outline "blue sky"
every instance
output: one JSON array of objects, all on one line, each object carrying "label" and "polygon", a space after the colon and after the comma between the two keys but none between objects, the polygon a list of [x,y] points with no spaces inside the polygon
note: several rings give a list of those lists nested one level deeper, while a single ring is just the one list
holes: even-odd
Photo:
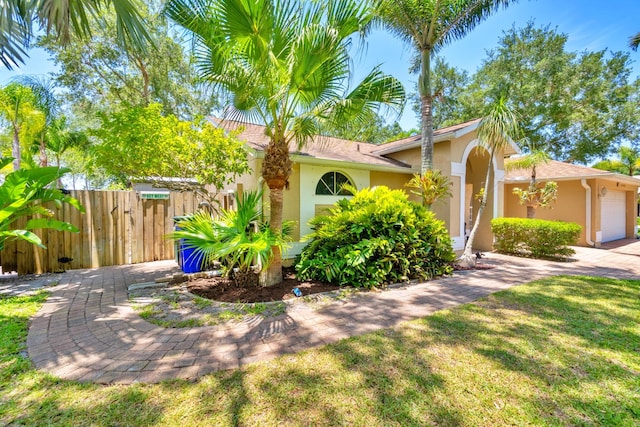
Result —
[{"label": "blue sky", "polygon": [[[495,47],[502,32],[513,26],[522,27],[532,18],[539,27],[548,24],[560,32],[568,34],[567,50],[575,51],[608,49],[612,51],[630,51],[628,44],[629,37],[640,31],[640,0],[613,0],[606,2],[591,0],[522,0],[507,8],[499,11],[482,23],[465,38],[454,42],[439,53],[449,64],[473,73],[480,65],[486,55],[485,51]],[[354,58],[354,64],[357,70],[356,78],[361,77],[374,66],[380,64],[382,69],[400,79],[408,92],[414,91],[417,76],[408,74],[408,69],[412,56],[411,48],[382,31],[377,29],[368,39],[366,50],[361,57]],[[32,50],[31,57],[23,67],[12,72],[0,68],[0,84],[6,84],[10,78],[18,74],[46,74],[54,69],[45,52]],[[417,127],[418,122],[409,104],[400,119],[401,126],[406,129]],[[631,53],[634,77],[640,76],[640,51]]]}]

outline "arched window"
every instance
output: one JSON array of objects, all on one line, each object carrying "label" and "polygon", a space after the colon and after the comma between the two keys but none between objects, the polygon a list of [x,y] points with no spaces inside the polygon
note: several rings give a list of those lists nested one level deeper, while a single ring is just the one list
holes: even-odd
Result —
[{"label": "arched window", "polygon": [[331,195],[333,196],[348,195],[352,194],[341,187],[345,184],[353,185],[351,181],[342,173],[333,171],[324,174],[317,184],[315,194],[318,195]]}]

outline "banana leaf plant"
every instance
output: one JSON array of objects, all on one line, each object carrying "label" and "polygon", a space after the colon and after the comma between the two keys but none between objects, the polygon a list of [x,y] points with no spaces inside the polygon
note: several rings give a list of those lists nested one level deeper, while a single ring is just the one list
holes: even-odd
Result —
[{"label": "banana leaf plant", "polygon": [[[79,232],[78,228],[71,224],[54,218],[54,212],[43,204],[51,202],[60,207],[65,202],[84,213],[84,209],[76,199],[64,194],[61,190],[47,187],[69,171],[69,168],[49,167],[39,167],[30,169],[20,169],[7,174],[4,178],[4,182],[0,185],[0,251],[4,248],[5,242],[20,239],[43,248],[46,248],[38,236],[32,231],[38,229],[52,229],[58,231]],[[0,158],[0,170],[12,162],[13,158]],[[16,228],[16,222],[23,218],[27,219],[25,226],[21,228]]]},{"label": "banana leaf plant", "polygon": [[236,210],[223,209],[216,215],[202,210],[177,222],[177,230],[166,237],[173,239],[181,239],[184,248],[194,249],[191,255],[201,260],[202,265],[209,265],[218,260],[224,267],[225,274],[233,280],[237,286],[255,285],[258,280],[258,273],[268,267],[273,260],[273,246],[278,247],[282,252],[290,241],[291,224],[285,222],[282,233],[275,233],[264,219],[262,208],[262,191],[246,191],[238,196]]}]

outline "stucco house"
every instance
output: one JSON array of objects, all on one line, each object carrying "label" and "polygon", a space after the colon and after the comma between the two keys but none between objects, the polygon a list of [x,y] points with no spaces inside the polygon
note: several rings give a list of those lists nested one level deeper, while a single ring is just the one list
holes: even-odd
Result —
[{"label": "stucco house", "polygon": [[[636,223],[638,190],[640,181],[629,176],[597,169],[555,161],[551,161],[537,167],[537,180],[541,182],[554,181],[558,183],[558,199],[551,209],[537,209],[536,218],[542,219],[567,221],[578,223],[583,228],[579,244],[598,247],[601,243],[626,238],[636,237],[637,227]],[[512,193],[514,187],[527,188],[530,177],[530,170],[512,170],[507,172],[504,182],[505,192],[504,217],[526,217],[526,207],[519,204],[518,197]]]},{"label": "stucco house", "polygon": [[[408,138],[382,145],[348,141],[329,137],[318,137],[298,151],[295,146],[290,149],[292,159],[294,163],[293,172],[284,195],[284,218],[295,222],[293,234],[294,245],[284,257],[292,257],[299,253],[305,244],[300,239],[312,231],[307,222],[346,195],[340,193],[340,185],[347,181],[358,189],[383,185],[396,189],[405,189],[405,185],[420,168],[420,136],[413,136]],[[473,197],[483,185],[489,158],[488,153],[479,143],[476,133],[479,119],[434,131],[434,167],[450,177],[453,185],[453,197],[435,204],[433,209],[437,216],[445,222],[453,240],[454,250],[461,251],[464,247],[466,230],[470,228],[477,204]],[[250,166],[253,173],[240,177],[234,186],[225,190],[231,192],[261,187],[267,192],[268,188],[261,183],[260,172],[268,140],[263,126],[213,119],[215,123],[227,129],[243,129],[238,138],[245,141],[250,154]],[[493,191],[481,223],[476,242],[479,249],[487,250],[491,248],[492,238],[489,222],[491,218],[503,216],[504,184],[504,157],[519,152],[514,144],[501,153],[497,153],[491,166],[494,170]]]}]

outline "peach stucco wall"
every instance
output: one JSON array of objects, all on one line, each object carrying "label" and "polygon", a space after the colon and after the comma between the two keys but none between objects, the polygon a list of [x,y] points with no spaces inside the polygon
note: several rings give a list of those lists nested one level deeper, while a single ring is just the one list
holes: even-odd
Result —
[{"label": "peach stucco wall", "polygon": [[[555,220],[579,223],[583,228],[578,245],[587,245],[587,191],[582,185],[580,179],[573,180],[558,182],[558,199],[551,209],[537,209],[536,218],[548,220]],[[626,216],[625,225],[627,238],[633,238],[635,234],[637,199],[637,187],[627,183],[611,181],[607,181],[600,179],[591,179],[584,181],[591,189],[591,232],[588,238],[597,245],[597,236],[602,227],[601,200],[600,195],[604,187],[609,191],[626,191]],[[526,207],[519,204],[518,199],[512,192],[515,187],[525,188],[527,183],[505,185],[505,217],[526,217]]]}]

